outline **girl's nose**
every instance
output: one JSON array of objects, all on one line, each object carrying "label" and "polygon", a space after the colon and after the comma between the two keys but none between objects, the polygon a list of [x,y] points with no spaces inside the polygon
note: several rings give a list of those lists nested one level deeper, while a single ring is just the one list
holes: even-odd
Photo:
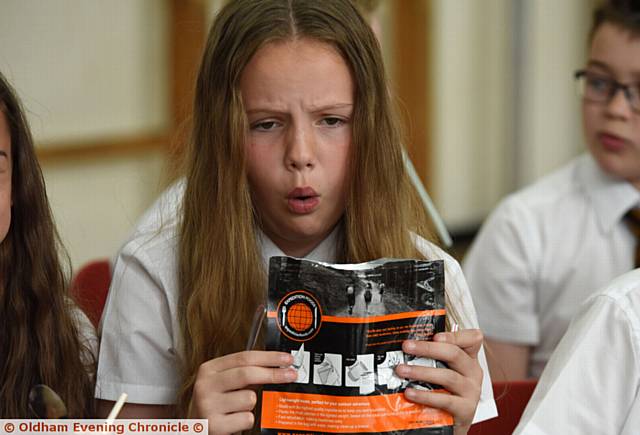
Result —
[{"label": "girl's nose", "polygon": [[298,126],[293,125],[289,135],[288,134],[285,156],[285,165],[288,169],[300,171],[306,169],[311,169],[316,165],[315,148],[315,137],[312,127]]}]

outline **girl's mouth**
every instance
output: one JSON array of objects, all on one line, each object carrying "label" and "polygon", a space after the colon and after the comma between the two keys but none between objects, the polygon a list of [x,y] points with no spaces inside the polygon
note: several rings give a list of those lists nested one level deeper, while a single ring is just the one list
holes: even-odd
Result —
[{"label": "girl's mouth", "polygon": [[312,187],[298,187],[290,191],[287,197],[289,210],[295,214],[308,214],[313,212],[318,206],[320,202],[320,197]]}]

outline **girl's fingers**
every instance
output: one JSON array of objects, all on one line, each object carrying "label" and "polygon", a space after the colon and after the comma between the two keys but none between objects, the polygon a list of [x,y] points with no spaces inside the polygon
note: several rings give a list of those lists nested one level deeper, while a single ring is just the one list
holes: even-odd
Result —
[{"label": "girl's fingers", "polygon": [[471,401],[465,398],[446,393],[418,390],[411,388],[405,389],[405,395],[410,401],[449,412],[454,418],[456,426],[466,426],[471,424],[475,413],[477,401]]},{"label": "girl's fingers", "polygon": [[434,336],[434,341],[416,341],[408,340],[403,343],[403,350],[407,353],[422,357],[430,358],[446,362],[449,368],[438,368],[401,364],[396,367],[396,373],[401,377],[434,384],[442,385],[450,394],[423,391],[409,388],[405,391],[405,395],[409,400],[446,411],[453,414],[457,426],[467,426],[471,423],[480,397],[483,373],[477,357],[482,341],[482,333],[477,330],[465,330],[451,333],[441,333]]},{"label": "girl's fingers", "polygon": [[244,351],[223,356],[206,362],[201,365],[199,370],[206,373],[215,372],[219,372],[238,367],[256,366],[269,367],[285,367],[293,364],[293,358],[291,354],[283,352],[269,351]]},{"label": "girl's fingers", "polygon": [[289,382],[296,379],[295,370],[287,368],[294,361],[290,354],[282,352],[246,351],[227,355],[205,362],[198,368],[194,390],[223,392],[240,389],[250,385],[257,385]]},{"label": "girl's fingers", "polygon": [[252,412],[237,412],[237,413],[222,415],[217,415],[212,418],[209,418],[209,435],[228,435],[238,433],[252,428],[254,424],[254,416]]},{"label": "girl's fingers", "polygon": [[448,343],[458,346],[468,354],[472,358],[476,359],[483,341],[483,333],[478,329],[468,329],[466,330],[462,330],[455,332],[444,332],[436,334],[433,338],[433,342]]},{"label": "girl's fingers", "polygon": [[477,383],[473,378],[468,378],[451,369],[416,366],[401,364],[396,367],[396,373],[402,378],[434,384],[440,385],[448,391],[455,395],[474,398],[480,396],[481,388],[481,383]]},{"label": "girl's fingers", "polygon": [[293,358],[290,354],[282,352],[246,351],[228,355],[205,362],[199,367],[193,389],[192,397],[193,415],[209,419],[209,433],[218,435],[238,433],[252,428],[254,423],[253,411],[257,401],[256,393],[248,388],[249,386],[279,383],[286,383],[296,380],[297,376],[296,370],[287,367],[293,363]]},{"label": "girl's fingers", "polygon": [[251,390],[240,390],[221,394],[217,393],[216,400],[210,403],[211,408],[216,410],[219,414],[223,414],[246,411],[253,411],[257,402],[257,395],[255,391]]},{"label": "girl's fingers", "polygon": [[225,392],[243,389],[249,386],[256,385],[287,383],[297,380],[297,373],[295,369],[289,368],[254,367],[241,367],[229,369],[209,376],[205,379],[196,379],[196,385],[201,384],[200,388],[211,391]]},{"label": "girl's fingers", "polygon": [[408,340],[403,343],[403,349],[406,353],[422,357],[443,361],[452,369],[466,376],[474,376],[472,377],[482,376],[482,372],[477,360],[473,358],[459,346],[447,343],[438,342],[416,341]]}]

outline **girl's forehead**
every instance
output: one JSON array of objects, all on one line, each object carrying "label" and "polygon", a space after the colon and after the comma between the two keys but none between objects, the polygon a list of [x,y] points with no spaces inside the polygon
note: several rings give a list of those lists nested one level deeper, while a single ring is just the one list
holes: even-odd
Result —
[{"label": "girl's forehead", "polygon": [[351,71],[342,57],[331,45],[314,40],[306,39],[297,39],[269,43],[261,48],[253,57],[244,70],[240,79],[240,85],[244,99],[277,101],[296,96],[300,97],[304,96],[305,102],[339,99],[346,99],[345,103],[349,103],[352,99],[354,86]]},{"label": "girl's forehead", "polygon": [[331,43],[314,38],[306,37],[290,37],[292,38],[278,39],[268,41],[261,45],[251,57],[249,64],[258,57],[261,57],[265,52],[269,52],[271,56],[275,51],[284,55],[289,52],[302,58],[309,55],[310,50],[314,52],[314,56],[320,55],[324,55],[341,58],[342,62],[346,62],[341,53],[336,46]]}]

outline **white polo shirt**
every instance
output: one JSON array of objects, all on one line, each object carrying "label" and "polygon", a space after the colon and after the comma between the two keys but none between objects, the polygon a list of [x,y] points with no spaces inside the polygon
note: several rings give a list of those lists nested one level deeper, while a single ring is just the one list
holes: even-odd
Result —
[{"label": "white polo shirt", "polygon": [[[185,182],[179,182],[165,192],[140,221],[134,233],[122,248],[115,263],[112,281],[101,323],[101,340],[96,387],[96,398],[116,401],[122,392],[127,392],[129,403],[152,404],[174,404],[181,379],[178,371],[182,338],[178,321],[177,305],[179,294],[176,259],[178,240],[178,227],[177,214],[180,209]],[[455,301],[461,328],[477,328],[477,320],[467,285],[458,263],[439,248],[420,238],[416,243],[427,259],[445,259],[445,278],[447,297]],[[478,357],[484,372],[483,387],[475,419],[480,422],[497,415],[483,348]],[[326,262],[335,262],[336,237],[335,231],[304,258]],[[266,269],[270,256],[285,255],[270,239],[260,233],[262,256]]]},{"label": "white polo shirt", "polygon": [[532,346],[529,376],[538,377],[580,304],[594,292],[621,274],[632,269],[636,241],[623,220],[624,214],[634,206],[640,204],[640,192],[629,183],[612,178],[604,173],[588,153],[575,159],[571,163],[527,188],[506,198],[487,219],[463,262],[464,269],[478,314],[480,325],[487,338]]},{"label": "white polo shirt", "polygon": [[640,269],[636,269],[616,279],[603,291],[590,298],[580,309],[547,365],[515,433],[525,435],[561,434],[566,435],[601,434],[632,435],[640,433]]},{"label": "white polo shirt", "polygon": [[86,365],[90,365],[90,375],[93,377],[95,373],[93,365],[98,356],[98,340],[95,328],[87,316],[72,300],[68,300],[68,308],[75,323],[78,331],[79,341],[83,349],[81,349],[81,361]]}]

